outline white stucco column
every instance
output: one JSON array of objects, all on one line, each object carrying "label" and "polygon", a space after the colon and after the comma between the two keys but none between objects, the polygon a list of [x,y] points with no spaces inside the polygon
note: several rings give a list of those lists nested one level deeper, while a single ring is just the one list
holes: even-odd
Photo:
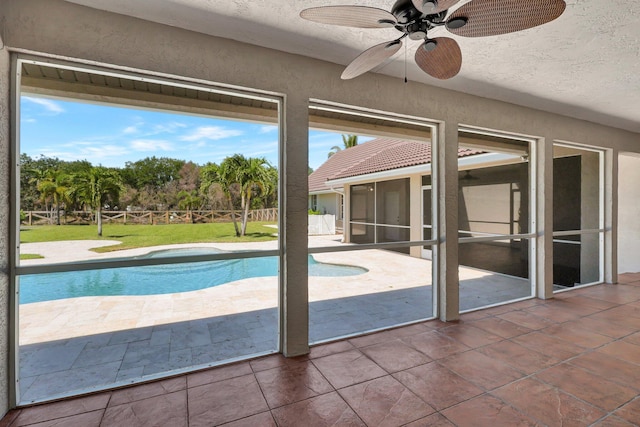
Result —
[{"label": "white stucco column", "polygon": [[438,243],[436,248],[437,252],[439,297],[440,297],[439,316],[442,321],[451,321],[459,319],[459,282],[458,259],[458,122],[448,121],[438,127],[437,154],[437,172],[438,203],[439,201],[437,232]]},{"label": "white stucco column", "polygon": [[607,283],[618,283],[618,207],[619,151],[615,149],[605,151],[604,179],[605,183],[604,200],[604,227],[605,231],[604,242],[604,281]]},{"label": "white stucco column", "polygon": [[536,152],[535,160],[537,172],[536,178],[536,192],[534,196],[536,201],[536,210],[533,223],[535,236],[536,252],[530,256],[531,261],[535,258],[535,279],[536,297],[543,299],[553,298],[553,167],[553,139],[548,137],[539,139],[535,148]]},{"label": "white stucco column", "polygon": [[[410,240],[414,241],[417,240],[423,240],[422,217],[422,175],[417,174],[410,176],[410,227]],[[414,257],[421,257],[422,251],[422,246],[412,246],[410,249],[410,255]]]},{"label": "white stucco column", "polygon": [[9,322],[10,312],[10,256],[14,253],[11,249],[10,222],[10,190],[11,174],[14,169],[10,165],[11,153],[10,122],[11,118],[10,111],[11,102],[10,97],[11,69],[10,55],[0,33],[0,184],[0,218],[4,219],[0,223],[0,373],[0,416],[4,415],[14,403],[9,401],[9,396],[13,394],[13,377],[10,373],[11,368],[9,361],[11,347],[10,342],[12,322]]},{"label": "white stucco column", "polygon": [[343,187],[343,192],[344,196],[343,201],[343,236],[342,243],[351,243],[351,231],[350,224],[351,212],[351,207],[350,186],[346,184]]},{"label": "white stucco column", "polygon": [[282,290],[280,297],[281,350],[286,357],[305,354],[309,352],[308,315],[308,274],[307,251],[308,239],[307,235],[308,223],[308,97],[293,93],[286,97],[283,109],[283,127],[282,132],[284,144],[280,165],[282,181],[280,187],[281,206],[279,222],[279,233],[283,256],[280,272]]}]

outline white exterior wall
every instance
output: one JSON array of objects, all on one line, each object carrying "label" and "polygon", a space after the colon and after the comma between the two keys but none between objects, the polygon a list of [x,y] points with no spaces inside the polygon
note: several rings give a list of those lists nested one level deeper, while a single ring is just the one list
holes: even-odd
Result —
[{"label": "white exterior wall", "polygon": [[[203,82],[214,82],[278,93],[285,98],[283,135],[284,149],[282,167],[286,175],[281,188],[281,241],[284,257],[282,266],[283,276],[282,318],[283,350],[288,356],[307,352],[307,208],[308,100],[312,98],[412,116],[419,112],[420,117],[440,122],[438,162],[441,168],[437,176],[441,202],[439,237],[440,317],[444,320],[456,319],[458,315],[457,286],[457,244],[447,236],[456,236],[457,218],[457,183],[457,129],[459,124],[529,135],[545,141],[562,140],[629,151],[640,151],[640,135],[592,123],[479,97],[370,73],[350,81],[342,81],[339,77],[343,69],[340,65],[201,34],[115,14],[99,11],[58,0],[3,0],[0,4],[0,20],[4,28],[4,47],[0,51],[0,327],[0,415],[10,408],[7,354],[9,350],[9,279],[10,255],[9,198],[11,170],[8,165],[10,141],[10,114],[8,97],[10,68],[8,52],[25,52]],[[543,214],[551,199],[551,194],[542,194],[537,203],[538,212]],[[550,245],[540,245],[539,261],[549,258]],[[613,217],[608,240],[615,242],[616,223]],[[549,277],[550,265],[537,272],[539,277]],[[611,249],[612,258],[616,259],[615,244]],[[633,222],[637,230],[638,222],[634,217]]]},{"label": "white exterior wall", "polygon": [[317,210],[322,214],[329,214],[339,217],[337,210],[337,197],[340,197],[336,192],[331,194],[317,194]]},{"label": "white exterior wall", "polygon": [[640,272],[640,156],[626,155],[621,154],[618,159],[619,174],[618,193],[618,227],[619,232],[618,241],[618,273],[633,272]]}]

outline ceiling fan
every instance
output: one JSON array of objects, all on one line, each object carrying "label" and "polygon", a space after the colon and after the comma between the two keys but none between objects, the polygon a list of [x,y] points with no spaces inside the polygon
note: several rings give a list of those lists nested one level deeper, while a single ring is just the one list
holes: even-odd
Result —
[{"label": "ceiling fan", "polygon": [[300,16],[304,19],[320,23],[360,28],[394,28],[403,34],[396,39],[376,45],[364,51],[349,64],[341,75],[342,79],[352,79],[376,67],[392,56],[401,48],[403,38],[408,37],[412,40],[424,40],[415,52],[415,61],[424,72],[438,79],[450,79],[459,73],[462,62],[462,55],[459,45],[452,37],[429,37],[429,32],[442,26],[455,35],[467,37],[481,37],[499,35],[523,30],[544,24],[557,18],[564,12],[566,5],[564,0],[471,0],[449,14],[449,9],[457,4],[461,0],[397,0],[389,12],[379,8],[363,6],[329,6],[308,8],[301,11]]}]

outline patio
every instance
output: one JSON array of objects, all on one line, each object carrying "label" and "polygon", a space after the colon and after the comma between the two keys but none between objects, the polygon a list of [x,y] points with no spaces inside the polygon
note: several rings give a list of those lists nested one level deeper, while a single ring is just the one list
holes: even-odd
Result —
[{"label": "patio", "polygon": [[140,385],[59,402],[11,411],[3,420],[4,425],[15,426],[47,422],[58,425],[106,426],[163,424],[176,426],[235,425],[291,426],[298,425],[430,425],[447,426],[554,425],[633,426],[640,418],[640,380],[638,367],[640,363],[640,274],[621,275],[619,285],[598,285],[560,294],[551,301],[534,299],[465,314],[459,323],[449,324],[435,320],[314,347],[309,356],[289,359],[273,355]]},{"label": "patio", "polygon": [[[253,355],[275,352],[277,348],[277,278],[269,277],[248,279],[201,290],[176,294],[137,296],[86,297],[20,305],[20,379],[21,401],[26,403],[107,386],[128,384],[171,372],[178,373],[193,367],[205,367]],[[314,254],[316,261],[362,266],[370,270],[363,275],[342,277],[310,277],[310,342],[319,342],[432,317],[431,261],[382,250]],[[528,281],[460,267],[462,310],[530,296],[531,289]],[[340,245],[333,236],[310,238],[310,246]],[[253,249],[274,246],[272,242],[248,245]],[[77,249],[69,252],[77,259],[83,259],[82,250]],[[93,258],[114,255],[90,253]],[[127,252],[145,252],[151,250],[147,248]],[[215,244],[219,248],[228,249],[225,245]]]}]

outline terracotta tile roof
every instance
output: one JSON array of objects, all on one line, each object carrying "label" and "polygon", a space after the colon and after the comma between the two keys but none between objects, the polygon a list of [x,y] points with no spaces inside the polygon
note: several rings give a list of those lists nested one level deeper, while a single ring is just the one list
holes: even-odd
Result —
[{"label": "terracotta tile roof", "polygon": [[[378,138],[338,152],[331,157],[309,176],[309,192],[318,192],[330,190],[325,181],[397,169],[431,163],[431,144],[387,138]],[[482,153],[483,151],[467,149],[459,149],[459,158]]]}]

